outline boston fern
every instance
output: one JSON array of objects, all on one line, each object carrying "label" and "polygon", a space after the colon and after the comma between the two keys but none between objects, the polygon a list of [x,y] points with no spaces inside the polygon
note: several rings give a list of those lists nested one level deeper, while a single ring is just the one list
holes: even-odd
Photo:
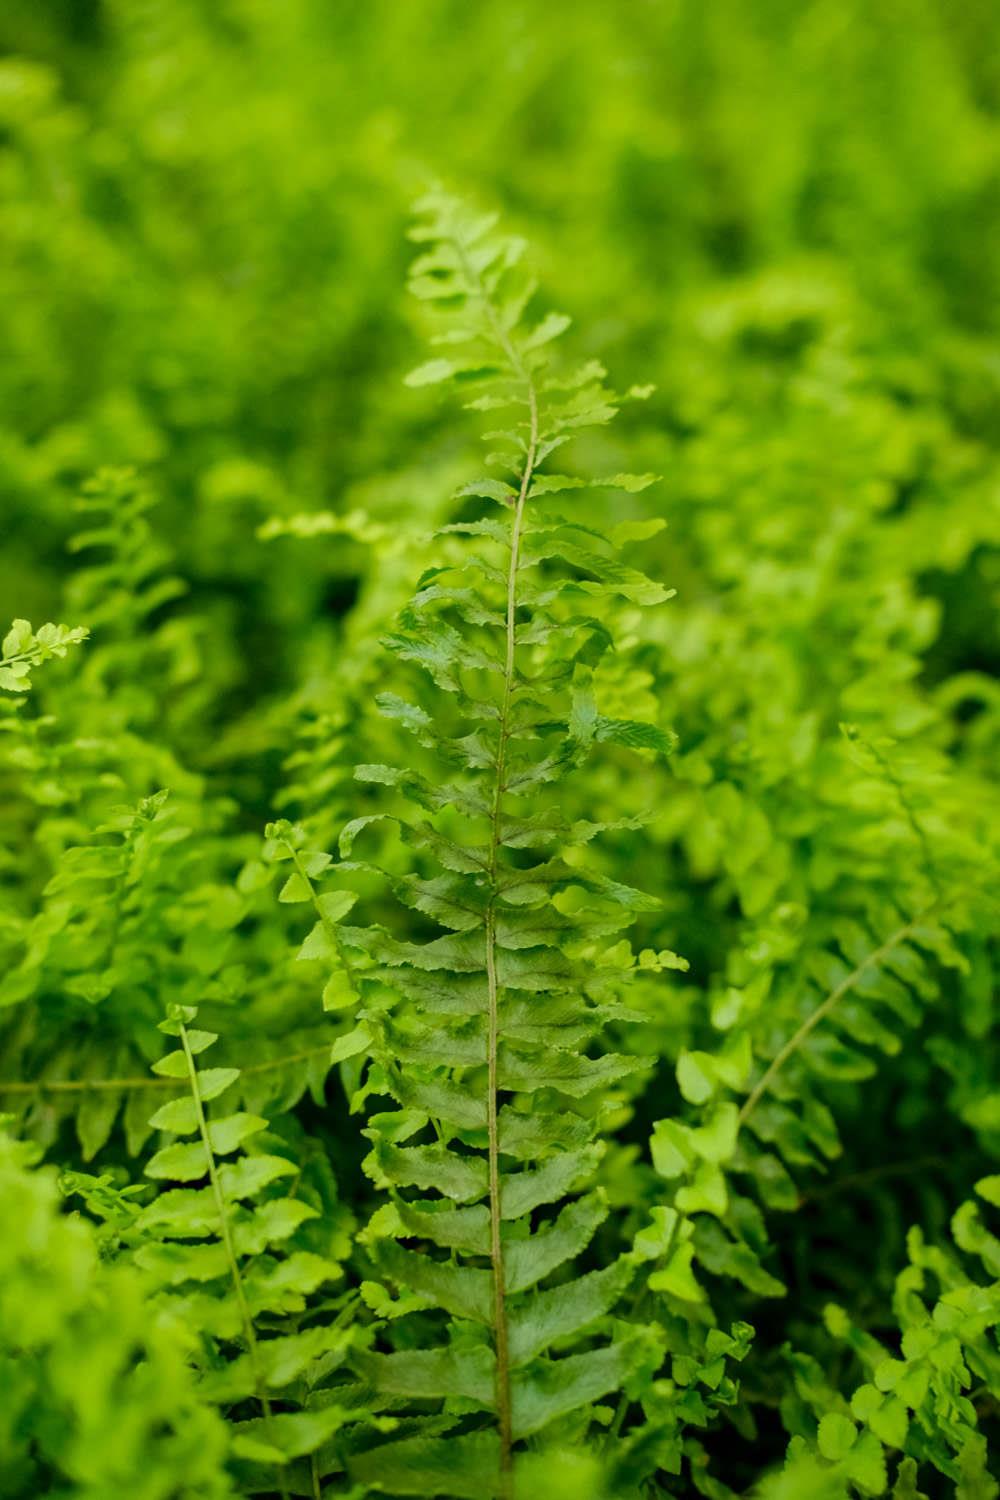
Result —
[{"label": "boston fern", "polygon": [[[595,870],[586,850],[605,825],[562,816],[561,782],[602,746],[658,754],[672,749],[669,731],[602,713],[594,689],[595,668],[614,644],[608,627],[617,599],[656,607],[669,593],[617,556],[614,529],[606,536],[552,509],[586,482],[554,470],[551,460],[581,430],[610,422],[618,404],[597,362],[556,374],[549,351],[569,320],[553,313],[534,323],[525,314],[532,287],[518,269],[521,245],[444,195],[425,198],[410,288],[434,310],[439,355],[410,374],[410,385],[452,382],[473,410],[499,413],[503,426],[488,435],[490,475],[464,485],[468,517],[442,528],[436,561],[423,574],[387,645],[405,672],[405,687],[378,695],[377,708],[413,735],[420,749],[407,766],[361,764],[356,780],[393,798],[345,826],[336,867],[325,852],[304,850],[288,823],[269,828],[273,855],[294,867],[281,898],[315,902],[318,919],[306,955],[329,960],[328,1006],[357,1005],[357,1025],[335,1048],[337,1058],[370,1057],[357,1098],[381,1106],[369,1116],[367,1171],[387,1197],[363,1232],[376,1272],[395,1292],[392,1313],[414,1309],[412,1333],[390,1323],[383,1348],[357,1361],[358,1371],[386,1403],[403,1414],[439,1401],[444,1412],[407,1423],[411,1434],[357,1454],[350,1467],[356,1479],[387,1493],[513,1496],[519,1445],[555,1430],[580,1442],[592,1423],[575,1415],[660,1363],[659,1338],[643,1327],[607,1319],[634,1276],[632,1254],[581,1274],[575,1264],[609,1213],[605,1195],[594,1187],[604,1102],[642,1062],[605,1045],[605,1030],[642,1021],[624,1002],[629,972],[620,965],[620,931],[656,902]],[[396,898],[424,918],[425,939],[401,940],[387,923],[348,925],[352,893],[317,894],[314,880],[331,872],[364,878],[378,867],[355,854],[366,835],[388,819],[413,857],[385,875]],[[591,482],[613,490],[643,489],[652,476],[619,475]]]},{"label": "boston fern", "polygon": [[[650,415],[651,386],[614,394],[600,362],[564,359],[566,317],[535,313],[520,240],[438,191],[419,204],[409,307],[430,328],[431,356],[408,376],[385,473],[366,464],[335,513],[272,483],[251,517],[241,498],[261,477],[250,463],[217,464],[192,502],[192,536],[175,535],[171,494],[127,467],[84,482],[72,572],[52,601],[26,595],[10,612],[82,623],[9,627],[0,672],[0,1497],[466,1500],[852,1500],[995,1499],[1000,1310],[1000,1108],[992,1034],[995,810],[986,708],[957,721],[979,678],[924,684],[933,614],[862,484],[839,488],[824,518],[797,458],[836,430],[838,360],[788,390],[738,383],[762,353],[756,300],[730,308],[718,408],[693,440],[679,393]],[[755,461],[753,422],[778,424],[804,497],[745,483],[727,465]],[[488,429],[481,475],[466,462],[467,429]],[[890,1128],[925,1154],[881,1153]]]}]

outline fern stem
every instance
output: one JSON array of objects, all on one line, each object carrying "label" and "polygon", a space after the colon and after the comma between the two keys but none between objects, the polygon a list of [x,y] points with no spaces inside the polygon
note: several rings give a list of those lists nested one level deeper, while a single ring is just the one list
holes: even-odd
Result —
[{"label": "fern stem", "polygon": [[[118,1078],[71,1080],[0,1080],[0,1093],[76,1092],[97,1091],[130,1091],[142,1089],[176,1089],[183,1086],[178,1080],[156,1077],[124,1077]],[[321,1045],[261,1063],[249,1065],[240,1069],[243,1076],[268,1072],[328,1053],[330,1044],[326,1042]]]},{"label": "fern stem", "polygon": [[810,1014],[778,1052],[745,1101],[739,1113],[738,1123],[742,1127],[787,1061],[801,1046],[812,1032],[835,1008],[871,967],[877,965],[915,930],[942,902],[935,901],[900,927],[881,945],[868,954]]},{"label": "fern stem", "polygon": [[491,1260],[493,1273],[497,1406],[500,1441],[501,1500],[512,1498],[512,1432],[510,1374],[503,1251],[501,1232],[501,1194],[498,1135],[498,1060],[499,1028],[495,914],[501,819],[506,769],[506,756],[515,667],[517,587],[524,510],[534,469],[538,442],[538,415],[536,394],[530,376],[526,374],[530,426],[528,447],[515,507],[511,536],[505,626],[506,642],[488,862],[491,893],[486,913],[485,939],[488,992],[488,1029],[487,1050],[488,1074],[487,1121]]},{"label": "fern stem", "polygon": [[131,873],[135,841],[135,830],[133,826],[125,837],[122,847],[123,857],[123,867],[119,878],[116,882],[111,907],[111,919],[105,947],[103,967],[108,973],[112,969],[117,950],[123,922],[127,880]]},{"label": "fern stem", "polygon": [[496,1368],[496,1399],[500,1444],[500,1500],[513,1500],[513,1448],[509,1353],[503,1249],[501,1233],[501,1189],[499,1165],[498,1104],[499,991],[497,976],[495,907],[498,897],[497,874],[510,712],[515,673],[517,586],[524,512],[536,462],[539,433],[538,401],[533,378],[499,318],[460,240],[455,240],[455,248],[471,292],[478,296],[497,343],[516,376],[524,381],[529,417],[529,436],[512,522],[505,619],[505,657],[487,871],[491,890],[485,916],[485,952],[488,990],[487,1093],[488,1168],[491,1260],[494,1292],[494,1329]]},{"label": "fern stem", "polygon": [[[251,1364],[255,1388],[266,1422],[270,1426],[273,1420],[273,1411],[265,1389],[260,1363],[259,1351],[253,1322],[232,1238],[227,1205],[212,1146],[200,1088],[198,1072],[185,1024],[180,1022],[179,1033],[187,1065],[190,1086],[199,1132],[206,1154],[209,1178],[220,1222],[220,1235],[228,1263],[243,1328],[244,1339]],[[279,1489],[283,1500],[291,1500],[282,1476],[279,1472]]]},{"label": "fern stem", "polygon": [[922,1173],[930,1169],[953,1169],[957,1164],[971,1162],[978,1165],[981,1160],[980,1154],[976,1152],[927,1154],[874,1167],[835,1179],[826,1187],[800,1196],[797,1210],[842,1194],[862,1189],[869,1184],[889,1179],[904,1177],[918,1172]]}]

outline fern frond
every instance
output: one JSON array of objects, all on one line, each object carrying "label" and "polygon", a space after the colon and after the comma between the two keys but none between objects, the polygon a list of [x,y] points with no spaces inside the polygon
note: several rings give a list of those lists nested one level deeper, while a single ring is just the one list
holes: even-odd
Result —
[{"label": "fern frond", "polygon": [[69,595],[107,647],[111,639],[134,651],[143,634],[143,626],[158,609],[187,591],[182,579],[165,571],[172,557],[168,548],[154,537],[147,515],[156,502],[135,471],[127,468],[104,468],[85,483],[76,505],[91,524],[71,538],[70,550],[75,553],[100,551],[104,557],[75,573]]},{"label": "fern frond", "polygon": [[192,1334],[162,1309],[151,1308],[145,1279],[132,1267],[104,1263],[89,1223],[61,1212],[55,1172],[49,1167],[33,1170],[37,1152],[0,1131],[0,1198],[4,1206],[4,1232],[0,1239],[0,1376],[7,1394],[0,1406],[0,1452],[3,1456],[3,1487],[11,1494],[42,1494],[55,1483],[67,1493],[97,1495],[150,1494],[150,1474],[159,1494],[173,1494],[180,1500],[229,1500],[235,1493],[225,1465],[228,1440],[224,1422],[198,1396],[188,1362]]},{"label": "fern frond", "polygon": [[[694,1257],[710,1274],[731,1277],[761,1295],[780,1295],[783,1287],[770,1270],[767,1215],[798,1209],[802,1176],[823,1171],[842,1149],[831,1105],[844,1087],[865,1090],[877,1075],[880,1057],[895,1057],[918,1026],[949,1026],[941,1000],[951,995],[960,1009],[970,962],[967,934],[990,930],[989,854],[971,844],[959,819],[949,826],[940,815],[951,793],[935,753],[898,755],[890,743],[870,744],[860,732],[845,730],[841,764],[847,771],[837,795],[845,807],[872,809],[855,838],[864,858],[876,851],[881,861],[877,879],[859,879],[835,912],[804,923],[804,913],[788,906],[752,925],[745,949],[730,956],[731,984],[713,997],[712,1016],[725,1041],[680,1051],[676,1072],[681,1096],[699,1112],[697,1125],[671,1118],[657,1123],[653,1140],[654,1165],[673,1184],[676,1209],[695,1216]],[[926,1049],[952,1072],[960,1066],[973,1096],[978,1089],[954,1044],[932,1035]]]},{"label": "fern frond", "polygon": [[70,627],[49,623],[41,626],[36,633],[28,620],[16,619],[3,639],[0,653],[0,687],[12,693],[27,693],[31,688],[31,671],[49,659],[65,657],[70,646],[80,644],[88,638],[89,629],[85,627]]},{"label": "fern frond", "polygon": [[[437,193],[423,201],[410,289],[436,314],[438,355],[408,377],[414,387],[456,380],[474,409],[504,412],[507,425],[489,435],[491,474],[462,486],[466,517],[439,531],[436,556],[385,644],[400,665],[400,690],[387,683],[376,705],[426,750],[405,771],[383,763],[359,766],[357,781],[393,798],[352,820],[341,833],[338,864],[287,823],[268,827],[271,855],[293,862],[281,899],[312,902],[317,920],[300,953],[327,965],[326,1006],[356,1006],[357,1023],[333,1053],[363,1086],[355,1100],[386,1095],[397,1107],[369,1117],[366,1169],[389,1199],[364,1232],[373,1262],[387,1281],[457,1319],[451,1331],[420,1314],[436,1343],[368,1354],[356,1367],[386,1402],[403,1413],[431,1398],[449,1412],[482,1413],[475,1431],[442,1439],[430,1433],[379,1447],[351,1462],[356,1479],[402,1494],[432,1483],[442,1493],[511,1495],[514,1444],[552,1430],[660,1361],[659,1338],[645,1327],[626,1325],[593,1342],[634,1272],[631,1257],[582,1276],[574,1266],[607,1217],[606,1197],[593,1188],[602,1105],[642,1062],[600,1049],[607,1023],[636,1020],[620,996],[627,977],[614,952],[620,931],[655,902],[587,867],[583,851],[600,826],[568,824],[560,814],[560,783],[592,753],[669,753],[670,732],[601,712],[594,670],[610,648],[614,599],[656,606],[670,593],[619,559],[610,539],[548,509],[548,497],[583,487],[583,478],[542,472],[544,463],[582,429],[607,423],[619,404],[594,361],[569,375],[552,373],[550,346],[567,325],[561,316],[525,319],[531,287],[518,268],[522,245]],[[373,891],[373,876],[438,937],[402,940],[386,924],[348,925],[357,891],[319,892],[316,883],[332,873]],[[650,476],[617,475],[596,483],[612,489],[641,489]],[[400,871],[387,831],[396,830],[407,857]],[[390,868],[357,852],[372,839]]]},{"label": "fern frond", "polygon": [[[153,1128],[177,1139],[161,1147],[146,1165],[147,1176],[166,1187],[139,1212],[130,1231],[134,1260],[156,1286],[165,1305],[202,1332],[201,1395],[226,1407],[253,1399],[261,1415],[235,1424],[233,1454],[255,1465],[277,1464],[281,1493],[288,1495],[293,1479],[285,1477],[286,1466],[315,1453],[347,1422],[364,1420],[371,1414],[362,1407],[349,1416],[328,1399],[323,1409],[308,1407],[314,1385],[335,1375],[343,1365],[355,1332],[335,1318],[316,1321],[314,1299],[344,1275],[339,1262],[307,1245],[321,1214],[301,1185],[304,1163],[297,1164],[268,1137],[265,1118],[219,1104],[240,1080],[238,1068],[202,1066],[200,1058],[217,1040],[216,1034],[195,1027],[196,1008],[174,1005],[159,1028],[181,1044],[153,1066],[158,1076],[185,1082],[187,1093],[162,1105],[149,1121]],[[282,1187],[293,1178],[294,1193]]]},{"label": "fern frond", "polygon": [[893,1304],[901,1335],[898,1348],[856,1325],[840,1307],[829,1304],[823,1314],[829,1336],[843,1347],[865,1377],[847,1400],[834,1392],[813,1358],[788,1349],[795,1395],[783,1404],[783,1416],[792,1436],[784,1473],[762,1487],[761,1495],[777,1500],[807,1482],[836,1494],[883,1492],[889,1460],[898,1453],[900,1478],[909,1472],[911,1486],[920,1467],[930,1465],[966,1495],[996,1495],[996,1485],[987,1467],[987,1437],[981,1430],[975,1392],[994,1395],[1000,1387],[1000,1362],[995,1331],[1000,1322],[1000,1240],[983,1221],[983,1205],[1000,1206],[1000,1179],[990,1176],[975,1185],[980,1202],[965,1201],[951,1219],[953,1246],[929,1244],[920,1228],[911,1229],[907,1244],[909,1264],[897,1277]]}]

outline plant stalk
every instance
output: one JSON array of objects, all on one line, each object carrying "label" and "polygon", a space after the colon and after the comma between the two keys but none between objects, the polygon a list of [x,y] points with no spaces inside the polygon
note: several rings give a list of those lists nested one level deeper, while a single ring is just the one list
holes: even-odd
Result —
[{"label": "plant stalk", "polygon": [[501,1193],[498,1133],[498,1056],[499,1032],[495,910],[497,899],[498,856],[515,665],[517,582],[524,511],[534,469],[538,440],[538,412],[534,387],[528,377],[530,427],[528,447],[513,516],[507,589],[505,633],[506,643],[488,863],[491,894],[486,913],[485,938],[488,997],[488,1033],[487,1044],[488,1082],[487,1109],[491,1260],[493,1273],[497,1404],[500,1440],[501,1500],[512,1500],[512,1428],[509,1357],[501,1219]]},{"label": "plant stalk", "polygon": [[[252,1316],[248,1304],[230,1229],[228,1209],[211,1143],[199,1082],[198,1073],[185,1025],[180,1022],[180,1037],[187,1064],[191,1092],[200,1136],[206,1152],[209,1178],[220,1222],[220,1235],[226,1255],[243,1328],[244,1339],[251,1364],[256,1392],[268,1427],[273,1422],[273,1413],[261,1370],[259,1352]],[[283,1500],[291,1500],[283,1476],[279,1473],[279,1489]]]}]

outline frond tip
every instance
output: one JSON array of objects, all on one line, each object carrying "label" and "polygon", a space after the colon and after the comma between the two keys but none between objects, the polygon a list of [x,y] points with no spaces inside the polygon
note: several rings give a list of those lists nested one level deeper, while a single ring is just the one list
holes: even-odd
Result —
[{"label": "frond tip", "polygon": [[70,646],[81,644],[88,638],[89,630],[85,627],[69,627],[63,624],[46,623],[35,632],[28,620],[15,618],[0,647],[0,687],[14,693],[25,693],[31,689],[31,671],[47,660],[65,657]]}]

